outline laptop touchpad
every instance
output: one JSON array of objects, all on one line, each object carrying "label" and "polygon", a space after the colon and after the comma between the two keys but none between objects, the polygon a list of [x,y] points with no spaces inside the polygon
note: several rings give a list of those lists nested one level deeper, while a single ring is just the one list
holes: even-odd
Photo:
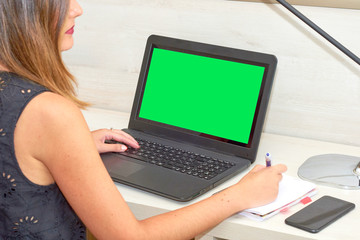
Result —
[{"label": "laptop touchpad", "polygon": [[120,159],[118,156],[108,157],[104,163],[106,167],[110,174],[115,174],[119,176],[126,177],[127,177],[135,173],[144,168],[144,166],[136,163]]}]

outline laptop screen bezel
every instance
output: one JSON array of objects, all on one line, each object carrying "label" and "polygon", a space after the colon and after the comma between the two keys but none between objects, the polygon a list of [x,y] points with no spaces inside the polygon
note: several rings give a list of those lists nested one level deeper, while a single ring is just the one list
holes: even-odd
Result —
[{"label": "laptop screen bezel", "polygon": [[[174,140],[192,144],[196,146],[211,149],[215,149],[220,152],[237,156],[248,159],[252,162],[255,160],[259,143],[264,122],[277,62],[277,58],[273,55],[219,46],[209,44],[190,41],[154,35],[151,35],[148,39],[145,50],[142,66],[140,72],[139,79],[129,123],[129,129],[132,129]],[[248,144],[231,143],[218,140],[197,132],[172,126],[142,118],[139,118],[139,114],[143,95],[152,54],[154,48],[157,48],[193,54],[202,56],[234,61],[259,66],[265,67],[265,71],[260,90],[253,123]]]}]

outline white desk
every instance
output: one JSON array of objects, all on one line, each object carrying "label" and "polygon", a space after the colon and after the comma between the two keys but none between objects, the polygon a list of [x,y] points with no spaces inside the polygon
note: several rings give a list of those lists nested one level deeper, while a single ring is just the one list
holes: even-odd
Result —
[{"label": "white desk", "polygon": [[[360,224],[360,190],[344,190],[322,186],[318,185],[318,193],[313,198],[314,201],[324,195],[329,195],[353,202],[357,205],[354,210],[317,234],[311,234],[287,225],[283,222],[286,218],[305,206],[301,204],[294,206],[284,213],[279,214],[263,222],[257,222],[238,215],[232,216],[216,227],[207,233],[200,239],[217,239],[258,240],[269,240],[273,239],[280,240],[285,239],[298,240],[303,239],[342,240],[360,239],[360,229],[358,228]],[[333,153],[360,156],[360,148],[352,146],[343,145],[311,140],[264,133],[261,139],[258,155],[255,163],[264,164],[264,153],[269,151],[272,155],[274,164],[279,163],[285,163],[288,167],[287,175],[297,176],[297,169],[306,159],[314,155]],[[138,219],[142,219],[157,214],[176,209],[192,203],[193,202],[182,203],[170,200],[126,186],[116,183],[117,187]],[[91,130],[102,128],[126,128],[128,123],[129,114],[92,108],[83,112],[86,119]],[[207,197],[218,191],[231,185],[243,177],[247,171],[242,173],[193,201],[194,202]]]}]

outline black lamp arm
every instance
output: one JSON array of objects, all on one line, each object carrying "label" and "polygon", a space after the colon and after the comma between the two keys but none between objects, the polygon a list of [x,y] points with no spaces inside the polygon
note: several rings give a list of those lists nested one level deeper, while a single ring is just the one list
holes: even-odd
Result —
[{"label": "black lamp arm", "polygon": [[275,0],[278,2],[286,8],[295,15],[301,20],[322,36],[336,47],[349,57],[358,64],[360,65],[360,58],[358,57],[348,49],[328,34],[318,26],[300,12],[287,2],[284,0]]}]

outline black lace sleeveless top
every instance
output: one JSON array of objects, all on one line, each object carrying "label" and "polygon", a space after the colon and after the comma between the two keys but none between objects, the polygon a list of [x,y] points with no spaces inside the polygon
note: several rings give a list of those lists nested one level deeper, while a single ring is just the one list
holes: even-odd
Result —
[{"label": "black lace sleeveless top", "polygon": [[20,115],[30,100],[39,94],[48,90],[42,86],[26,80],[12,73],[0,72],[0,240],[44,239],[48,240],[55,239],[86,239],[86,230],[84,226],[67,202],[57,185],[53,184],[45,186],[38,185],[33,183],[24,176],[19,166],[15,155],[14,142],[14,130]]}]

